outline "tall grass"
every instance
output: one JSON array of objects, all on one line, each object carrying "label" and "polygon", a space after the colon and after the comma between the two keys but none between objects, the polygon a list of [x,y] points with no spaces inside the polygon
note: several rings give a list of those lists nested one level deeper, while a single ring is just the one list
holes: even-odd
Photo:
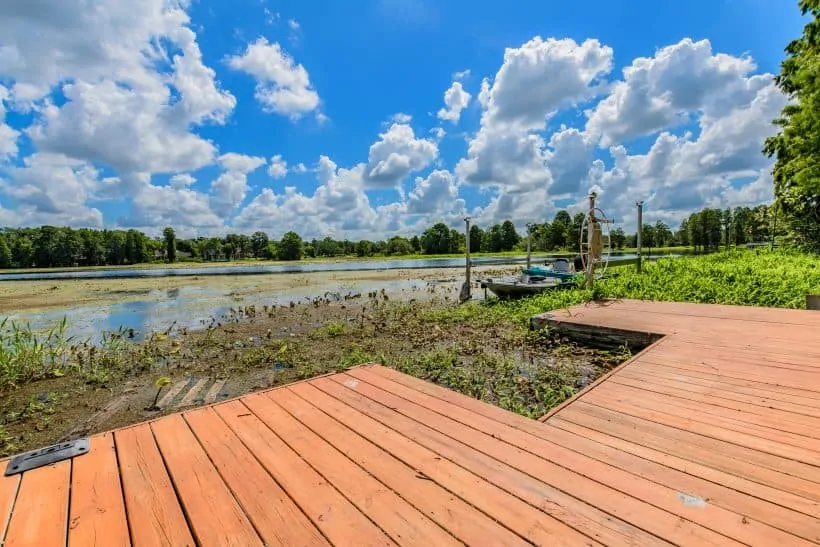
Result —
[{"label": "tall grass", "polygon": [[55,374],[60,374],[66,363],[68,352],[72,339],[66,335],[67,320],[64,318],[45,333],[37,333],[27,324],[19,324],[4,318],[0,324],[0,391],[27,382]]},{"label": "tall grass", "polygon": [[632,268],[625,269],[622,275],[600,282],[600,292],[606,297],[758,306],[788,308],[805,308],[805,295],[820,293],[820,257],[782,251],[753,251],[739,250],[689,258],[666,258],[647,263],[643,274],[639,274]]}]

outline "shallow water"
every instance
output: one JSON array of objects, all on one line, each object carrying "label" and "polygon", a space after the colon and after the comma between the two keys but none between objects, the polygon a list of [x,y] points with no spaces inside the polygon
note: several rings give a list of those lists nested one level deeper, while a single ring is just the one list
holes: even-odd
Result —
[{"label": "shallow water", "polygon": [[[220,266],[161,268],[123,268],[115,269],[43,271],[23,273],[0,274],[0,281],[62,279],[136,278],[147,278],[179,276],[253,275],[257,274],[325,272],[342,271],[363,271],[405,269],[423,269],[465,267],[465,258],[434,258],[426,259],[386,260],[327,262],[311,262],[287,264]],[[470,262],[476,266],[521,264],[526,261],[526,256],[486,257],[473,257]],[[635,259],[637,255],[624,253],[611,255],[610,262]],[[538,254],[531,259],[537,264],[558,257]]]},{"label": "shallow water", "polygon": [[154,332],[167,330],[172,326],[192,329],[205,328],[214,320],[224,320],[233,309],[254,305],[260,308],[265,305],[274,306],[286,306],[292,303],[309,302],[316,298],[326,298],[330,300],[342,300],[346,296],[361,294],[365,299],[368,292],[384,290],[393,296],[405,294],[418,298],[427,296],[426,290],[436,286],[440,294],[458,284],[461,280],[444,280],[436,281],[408,280],[381,282],[333,282],[284,290],[262,291],[245,295],[236,295],[229,289],[203,285],[192,285],[164,290],[153,290],[146,293],[136,293],[116,303],[90,306],[85,305],[64,307],[56,310],[22,312],[8,316],[9,320],[29,325],[36,331],[48,330],[65,317],[67,321],[67,335],[83,341],[100,342],[103,332],[116,332],[120,329],[128,330],[134,329],[134,340],[144,339]]},{"label": "shallow water", "polygon": [[[7,316],[9,320],[30,325],[35,331],[49,330],[63,318],[67,318],[67,334],[80,340],[99,342],[104,332],[133,329],[135,340],[145,339],[153,332],[168,330],[171,326],[191,329],[204,328],[214,320],[224,320],[232,309],[248,306],[286,306],[291,303],[308,302],[315,298],[343,299],[345,295],[359,294],[366,296],[368,292],[385,290],[392,297],[423,298],[428,296],[428,289],[434,286],[440,296],[450,291],[454,297],[464,279],[460,276],[432,281],[417,279],[386,281],[363,280],[342,282],[331,279],[297,288],[263,290],[250,294],[236,295],[233,289],[210,284],[207,279],[192,279],[190,284],[176,288],[145,291],[122,291],[118,302],[105,304],[66,306],[57,309],[24,311]],[[169,275],[197,276],[226,275],[329,271],[362,271],[384,269],[410,269],[464,267],[463,259],[431,259],[330,263],[307,263],[287,265],[115,270],[102,270],[0,275],[0,280],[17,279],[102,278],[143,277],[161,277]],[[474,265],[509,265],[521,263],[527,257],[481,257],[473,260]],[[625,254],[611,257],[611,262],[635,260],[636,255]],[[533,258],[533,264],[542,264],[550,258],[542,255]],[[480,290],[474,290],[475,297],[480,297]]]}]

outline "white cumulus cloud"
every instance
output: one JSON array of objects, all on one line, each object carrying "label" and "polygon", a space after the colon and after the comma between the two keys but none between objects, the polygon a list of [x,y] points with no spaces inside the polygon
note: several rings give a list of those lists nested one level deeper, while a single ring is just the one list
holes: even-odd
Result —
[{"label": "white cumulus cloud", "polygon": [[460,82],[455,81],[445,93],[444,98],[445,108],[440,109],[437,114],[437,117],[442,120],[446,120],[455,123],[459,121],[462,110],[468,107],[471,95],[464,90]]},{"label": "white cumulus cloud", "polygon": [[253,76],[257,81],[255,96],[265,110],[287,116],[293,120],[297,120],[306,114],[314,111],[318,112],[320,101],[318,92],[312,87],[308,73],[304,66],[296,63],[292,57],[286,53],[278,43],[269,43],[266,38],[260,37],[257,41],[249,45],[243,54],[229,57],[228,62],[231,67]]}]

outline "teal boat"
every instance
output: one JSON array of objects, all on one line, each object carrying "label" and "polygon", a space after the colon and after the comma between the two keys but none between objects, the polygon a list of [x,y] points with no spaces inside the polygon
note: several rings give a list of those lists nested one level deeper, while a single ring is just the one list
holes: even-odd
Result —
[{"label": "teal boat", "polygon": [[540,266],[534,266],[522,269],[522,273],[527,276],[537,278],[552,278],[561,280],[563,282],[573,281],[582,276],[583,263],[579,261],[581,257],[577,257],[574,264],[571,264],[569,260],[564,258],[557,259],[546,267]]},{"label": "teal boat", "polygon": [[572,281],[583,275],[583,273],[564,271],[558,271],[537,266],[522,269],[522,273],[530,277],[543,278],[554,278],[559,279],[562,281]]}]

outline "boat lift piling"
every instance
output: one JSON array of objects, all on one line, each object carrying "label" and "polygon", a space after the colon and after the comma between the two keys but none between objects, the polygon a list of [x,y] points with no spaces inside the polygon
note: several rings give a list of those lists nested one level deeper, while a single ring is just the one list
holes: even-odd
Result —
[{"label": "boat lift piling", "polygon": [[526,242],[527,246],[526,248],[527,252],[526,261],[526,265],[527,269],[531,269],[531,246],[532,224],[528,223],[526,226],[527,232],[527,240]]},{"label": "boat lift piling", "polygon": [[461,289],[459,297],[460,304],[461,303],[468,301],[472,298],[471,291],[471,270],[470,247],[470,223],[471,217],[466,215],[464,219],[466,226],[466,234],[465,253],[466,257],[465,272],[465,281]]},{"label": "boat lift piling", "polygon": [[587,232],[587,249],[586,272],[585,287],[592,288],[594,280],[593,277],[595,265],[595,255],[594,248],[596,227],[598,226],[595,214],[597,194],[593,191],[589,195],[588,227]]}]

